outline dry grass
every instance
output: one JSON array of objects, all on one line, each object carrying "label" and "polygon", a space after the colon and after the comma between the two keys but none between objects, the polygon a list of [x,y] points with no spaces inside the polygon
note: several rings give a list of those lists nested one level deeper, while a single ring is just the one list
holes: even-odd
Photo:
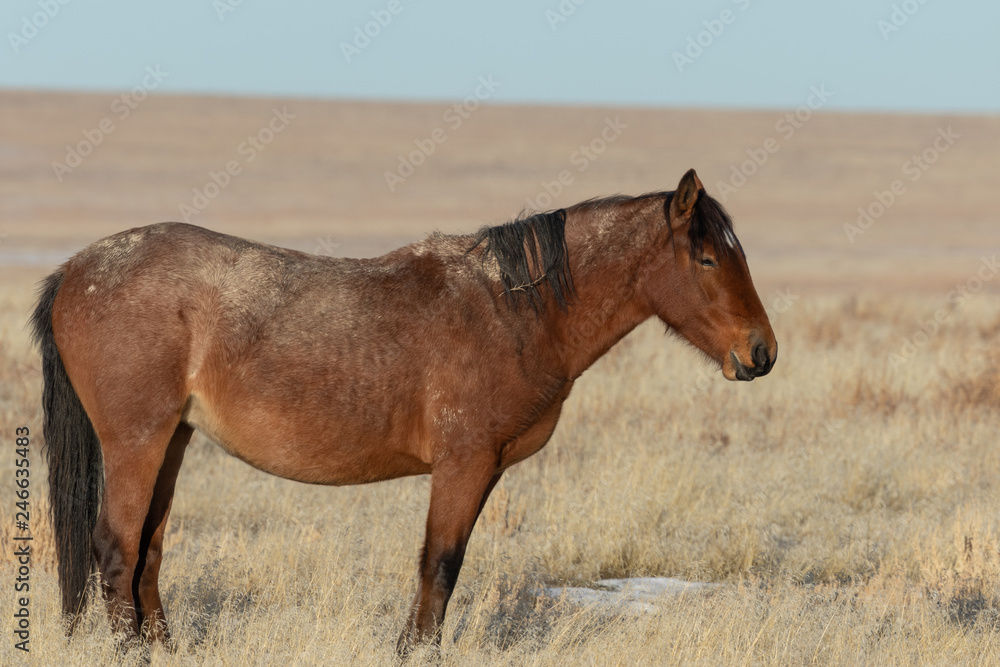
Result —
[{"label": "dry grass", "polygon": [[[709,383],[699,356],[652,324],[640,328],[581,378],[549,447],[506,474],[477,527],[450,611],[441,656],[417,655],[446,664],[995,664],[1000,662],[1000,502],[1000,370],[1000,304],[986,292],[969,301],[903,365],[890,366],[890,357],[945,300],[933,297],[804,298],[774,321],[782,350],[773,375],[748,385],[727,383],[716,372]],[[174,654],[155,648],[154,664],[387,664],[410,599],[428,494],[427,479],[406,479],[367,487],[318,488],[287,482],[253,470],[201,439],[192,444],[179,481],[161,584],[178,646]],[[603,577],[661,575],[724,583],[717,592],[664,600],[658,614],[616,617],[537,598],[530,592],[544,583],[586,584]],[[34,660],[39,664],[107,664],[115,648],[102,613],[92,608],[78,634],[67,644],[56,617],[57,597],[44,523],[35,520],[40,549],[32,595]],[[9,327],[0,354],[0,415],[4,424],[39,424],[37,357],[27,354],[23,332]],[[9,540],[12,456],[7,447],[0,461],[0,535],[5,549],[0,571],[0,610],[13,608]],[[0,296],[4,323],[27,310],[27,294]],[[0,619],[0,663],[12,661],[11,616]],[[37,444],[33,493],[40,498],[45,486]],[[133,651],[122,664],[141,660]]]}]

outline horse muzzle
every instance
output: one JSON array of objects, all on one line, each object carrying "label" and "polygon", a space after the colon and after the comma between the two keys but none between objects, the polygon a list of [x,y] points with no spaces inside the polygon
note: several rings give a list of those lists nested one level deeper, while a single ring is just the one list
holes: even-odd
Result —
[{"label": "horse muzzle", "polygon": [[751,381],[757,377],[767,375],[773,367],[776,360],[777,350],[772,358],[769,352],[767,346],[762,340],[758,340],[754,345],[752,350],[751,357],[753,362],[753,366],[748,366],[742,363],[735,351],[730,351],[730,358],[733,368],[734,378],[729,378],[742,381]]}]

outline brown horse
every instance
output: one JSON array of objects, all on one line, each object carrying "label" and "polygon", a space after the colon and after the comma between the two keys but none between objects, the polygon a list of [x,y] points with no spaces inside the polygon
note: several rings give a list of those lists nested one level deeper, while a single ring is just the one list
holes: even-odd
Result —
[{"label": "brown horse", "polygon": [[248,464],[284,478],[326,485],[356,484],[431,473],[431,498],[416,595],[398,646],[403,654],[416,642],[439,641],[441,626],[476,518],[504,471],[546,445],[577,377],[638,324],[655,315],[720,365],[726,379],[751,380],[770,371],[777,355],[776,341],[728,216],[690,170],[675,191],[595,200],[483,229],[475,236],[437,235],[374,259],[332,259],[274,247],[175,222],[124,231],[87,247],[44,281],[31,324],[43,355],[45,432],[63,611],[76,621],[95,560],[114,629],[136,636],[166,639],[167,631],[157,583],[164,531],[184,451],[195,427]]}]

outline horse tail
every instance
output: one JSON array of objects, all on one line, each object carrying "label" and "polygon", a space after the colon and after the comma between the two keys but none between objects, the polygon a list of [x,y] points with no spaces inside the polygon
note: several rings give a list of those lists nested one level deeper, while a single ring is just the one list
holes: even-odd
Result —
[{"label": "horse tail", "polygon": [[40,286],[38,302],[31,319],[32,335],[42,354],[43,398],[45,451],[49,470],[49,501],[58,561],[58,575],[63,613],[71,617],[70,632],[84,604],[89,580],[93,567],[92,535],[96,524],[103,488],[103,463],[99,439],[68,377],[57,346],[52,324],[53,305],[65,275],[65,269],[60,269],[45,279]]}]

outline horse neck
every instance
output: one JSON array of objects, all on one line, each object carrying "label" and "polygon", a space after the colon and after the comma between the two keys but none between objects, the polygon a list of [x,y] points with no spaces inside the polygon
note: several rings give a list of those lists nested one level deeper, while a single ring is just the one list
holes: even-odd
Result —
[{"label": "horse neck", "polygon": [[575,379],[622,338],[653,314],[649,305],[637,292],[644,258],[648,255],[656,233],[652,212],[655,207],[662,209],[662,201],[651,203],[629,202],[620,206],[567,212],[566,233],[571,273],[576,293],[566,312],[561,312],[554,326],[563,364],[568,378]]}]

